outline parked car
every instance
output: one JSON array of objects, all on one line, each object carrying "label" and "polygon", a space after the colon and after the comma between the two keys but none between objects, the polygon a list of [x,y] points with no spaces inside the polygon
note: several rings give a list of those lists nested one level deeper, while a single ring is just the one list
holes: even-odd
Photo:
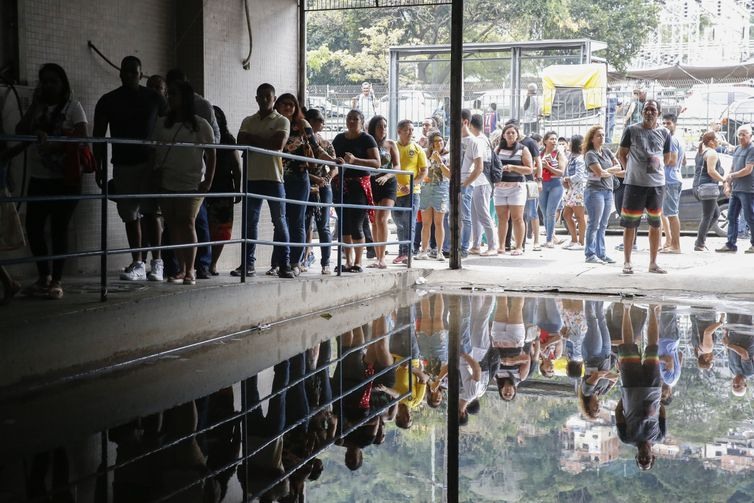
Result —
[{"label": "parked car", "polygon": [[754,87],[742,85],[718,84],[697,84],[690,88],[679,114],[679,126],[701,131],[707,128],[710,122],[720,117],[723,112],[734,102],[754,97]]},{"label": "parked car", "polygon": [[737,145],[738,143],[736,132],[741,125],[754,123],[754,96],[744,99],[735,101],[728,106],[721,115],[720,120],[722,127],[721,131],[727,141],[733,145]]},{"label": "parked car", "polygon": [[350,108],[344,105],[337,103],[330,99],[323,96],[311,96],[307,98],[307,108],[316,108],[320,110],[326,118],[329,117],[345,117],[350,110]]},{"label": "parked car", "polygon": [[[416,126],[420,125],[424,118],[432,116],[443,103],[436,96],[428,92],[417,90],[400,90],[398,94],[398,120],[410,119]],[[378,100],[376,108],[377,114],[382,115],[389,118],[390,108],[390,95],[385,95]]]}]

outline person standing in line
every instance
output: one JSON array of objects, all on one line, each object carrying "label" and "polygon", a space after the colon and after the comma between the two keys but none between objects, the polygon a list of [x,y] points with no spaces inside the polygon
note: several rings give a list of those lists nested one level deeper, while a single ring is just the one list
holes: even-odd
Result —
[{"label": "person standing in line", "polygon": [[584,203],[588,216],[588,221],[585,239],[585,262],[590,263],[603,263],[612,264],[616,261],[607,255],[605,241],[605,234],[613,204],[613,174],[622,170],[617,159],[609,149],[604,147],[605,137],[604,129],[600,126],[594,126],[588,130],[583,147],[584,153],[584,160],[588,170],[587,184],[584,195]]},{"label": "person standing in line", "polygon": [[[713,131],[707,131],[702,137],[695,159],[695,172],[693,184],[695,197],[699,185],[707,183],[720,183],[725,181],[724,173],[717,150],[718,143],[717,134]],[[708,251],[705,245],[707,235],[714,222],[718,220],[719,210],[717,199],[700,200],[702,207],[702,213],[694,248],[695,251]]]},{"label": "person standing in line", "polygon": [[[214,143],[219,143],[221,135],[212,104],[207,99],[195,92],[194,95],[194,109],[196,114],[208,122],[212,128]],[[197,279],[208,279],[212,277],[209,271],[211,264],[212,255],[210,246],[201,246],[197,248],[195,269]],[[199,209],[196,220],[196,230],[199,243],[205,243],[210,241],[210,234],[206,200]],[[185,73],[179,69],[171,69],[166,76],[166,80],[168,87],[174,82],[179,81],[190,83]]]},{"label": "person standing in line", "polygon": [[565,245],[563,249],[578,250],[584,249],[584,239],[586,226],[584,197],[587,180],[586,168],[582,148],[583,136],[574,134],[571,138],[569,158],[563,178],[563,183],[567,190],[564,198],[565,204],[563,211],[564,220],[571,236],[571,242]]},{"label": "person standing in line", "polygon": [[659,252],[677,254],[681,253],[680,240],[680,225],[679,210],[682,187],[682,175],[681,170],[685,163],[685,155],[680,141],[675,135],[677,117],[674,113],[663,114],[663,124],[671,135],[671,151],[675,153],[676,163],[672,165],[665,165],[665,193],[663,201],[663,211],[662,222],[665,235],[665,244]]},{"label": "person standing in line", "polygon": [[[376,204],[386,208],[375,210],[375,214],[372,233],[375,242],[387,242],[389,237],[388,222],[390,212],[389,208],[394,206],[397,198],[397,180],[395,175],[391,173],[372,173],[371,178],[371,183],[373,198]],[[369,122],[368,132],[376,141],[379,149],[381,169],[400,169],[400,156],[395,141],[387,138],[387,120],[382,116],[376,116]],[[383,269],[387,268],[385,261],[386,245],[374,246],[376,262],[366,267]]]},{"label": "person standing in line", "polygon": [[505,253],[504,243],[508,232],[509,220],[512,225],[514,245],[510,254],[517,257],[523,253],[523,244],[525,232],[524,211],[527,196],[525,183],[527,175],[532,175],[532,158],[529,149],[518,141],[520,135],[517,127],[513,124],[509,124],[503,127],[501,139],[495,153],[498,157],[503,167],[503,180],[496,184],[494,194],[495,209],[498,217],[498,240],[500,244],[498,251],[499,255]]},{"label": "person standing in line", "polygon": [[[216,167],[210,192],[239,192],[241,188],[241,180],[242,172],[240,162],[240,156],[238,150],[218,149],[216,155]],[[208,217],[211,239],[213,241],[226,241],[232,238],[234,203],[240,202],[240,198],[210,198],[209,198],[207,202]],[[224,145],[236,145],[236,140],[228,129],[226,116],[219,107],[213,106],[221,133],[220,143]],[[211,275],[218,276],[217,265],[224,246],[220,244],[212,246],[212,258],[209,270]]]},{"label": "person standing in line", "polygon": [[[275,90],[271,84],[263,83],[257,88],[256,99],[259,109],[257,113],[244,119],[238,135],[238,145],[247,145],[280,152],[286,144],[290,131],[290,121],[274,110]],[[247,190],[252,193],[280,198],[285,198],[282,161],[280,157],[248,152],[249,169],[247,176]],[[269,200],[268,204],[273,224],[273,240],[277,242],[289,242],[289,236],[285,212],[285,203]],[[272,257],[272,264],[278,268],[278,276],[282,278],[295,278],[290,265],[290,251],[288,245],[275,245]],[[258,227],[263,199],[250,198],[247,205],[249,212],[247,234],[249,239],[258,239]],[[247,248],[246,267],[246,276],[255,275],[255,258],[256,244],[248,244]],[[242,276],[243,264],[230,273],[234,276]]]},{"label": "person standing in line", "polygon": [[639,123],[643,120],[643,109],[646,103],[647,98],[645,89],[638,88],[633,91],[633,99],[628,108],[624,117],[624,127]]},{"label": "person standing in line", "polygon": [[[471,215],[472,225],[472,247],[468,252],[473,254],[477,253],[483,256],[497,256],[496,229],[490,211],[490,205],[492,194],[492,187],[484,174],[480,174],[471,184],[473,188]],[[469,133],[477,144],[479,157],[474,159],[474,163],[479,162],[483,169],[483,163],[489,160],[494,153],[487,139],[482,133],[483,119],[481,115],[473,114],[468,126]],[[485,252],[481,252],[482,236],[483,232],[486,238],[488,248]]]},{"label": "person standing in line", "polygon": [[[421,191],[420,206],[423,224],[421,238],[421,248],[416,260],[429,260],[430,232],[434,222],[435,236],[438,248],[442,248],[445,236],[443,222],[445,214],[449,211],[450,197],[449,193],[450,165],[449,153],[445,146],[443,138],[439,131],[431,132],[428,141],[430,146],[427,150],[430,165],[427,176],[422,185]],[[437,260],[446,261],[443,253],[437,253]]]},{"label": "person standing in line", "polygon": [[539,201],[544,216],[546,232],[546,241],[544,247],[549,248],[554,248],[556,213],[564,192],[563,185],[561,179],[566,166],[566,155],[557,148],[557,133],[551,131],[546,133],[543,139],[544,149],[541,154],[542,164],[542,186]]},{"label": "person standing in line", "polygon": [[659,125],[657,119],[660,112],[660,105],[654,100],[649,100],[643,105],[643,122],[628,126],[623,133],[618,154],[619,159],[627,171],[624,178],[625,186],[621,215],[621,224],[624,228],[623,240],[624,250],[623,274],[633,274],[633,266],[631,261],[632,247],[642,215],[646,209],[648,217],[650,254],[649,273],[664,274],[668,272],[656,264],[661,238],[660,231],[665,180],[664,165],[674,165],[677,161],[675,153],[671,149],[671,134],[667,129]]},{"label": "person standing in line", "polygon": [[[398,138],[397,147],[400,157],[400,167],[402,171],[412,172],[414,176],[413,181],[413,187],[409,186],[411,179],[408,175],[397,175],[397,191],[396,208],[412,208],[411,211],[403,211],[393,212],[393,218],[397,228],[398,240],[403,241],[408,241],[410,237],[410,229],[415,228],[418,209],[420,205],[421,184],[427,172],[427,158],[424,150],[412,140],[413,130],[413,123],[409,120],[401,120],[398,124]],[[402,264],[407,262],[408,254],[412,252],[412,244],[399,244],[399,255],[393,260],[393,264]],[[413,190],[413,207],[410,195]]]},{"label": "person standing in line", "polygon": [[[754,176],[752,172],[754,165],[754,146],[752,142],[752,130],[750,125],[744,125],[739,127],[737,132],[739,143],[734,152],[731,172],[726,175],[724,189],[726,194],[729,198],[727,242],[720,248],[716,249],[716,252],[737,252],[736,242],[738,237],[739,223],[739,215],[742,210],[745,219],[750,229],[754,229]],[[750,235],[751,246],[744,253],[754,253],[754,231]]]},{"label": "person standing in line", "polygon": [[[142,76],[141,61],[134,56],[126,56],[121,63],[119,74],[122,86],[102,96],[95,106],[93,137],[104,137],[109,127],[111,138],[147,139],[152,133],[159,115],[167,113],[167,102],[151,89],[140,85]],[[153,187],[152,166],[150,159],[150,147],[143,145],[112,144],[113,186],[119,194],[148,194],[156,191],[157,187]],[[153,246],[160,246],[163,232],[158,215],[157,200],[153,198],[146,199],[121,199],[116,202],[118,213],[125,226],[129,248],[141,248],[146,241]],[[132,252],[132,262],[120,274],[120,280],[133,281],[143,280],[164,281],[164,264],[160,249],[153,249],[152,254],[151,269],[148,275],[144,265],[146,253]],[[98,178],[100,183],[107,161],[107,144],[95,143],[93,149],[98,168]]]}]

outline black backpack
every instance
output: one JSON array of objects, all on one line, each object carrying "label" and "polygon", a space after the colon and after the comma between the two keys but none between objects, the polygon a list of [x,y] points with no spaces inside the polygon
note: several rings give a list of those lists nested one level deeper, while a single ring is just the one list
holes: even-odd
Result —
[{"label": "black backpack", "polygon": [[495,184],[501,182],[503,177],[503,168],[502,163],[496,153],[489,140],[487,140],[491,155],[490,160],[483,162],[483,172],[490,184],[494,187]]}]

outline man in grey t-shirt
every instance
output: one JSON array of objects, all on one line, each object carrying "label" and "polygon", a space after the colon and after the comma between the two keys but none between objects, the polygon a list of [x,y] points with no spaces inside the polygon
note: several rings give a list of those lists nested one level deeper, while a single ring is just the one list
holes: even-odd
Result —
[{"label": "man in grey t-shirt", "polygon": [[[734,152],[731,171],[725,178],[724,192],[729,196],[727,240],[726,244],[715,250],[719,252],[737,252],[738,223],[740,213],[743,208],[744,217],[750,229],[754,229],[754,178],[752,171],[754,167],[754,144],[752,144],[752,128],[748,124],[739,127],[737,132],[739,143]],[[744,253],[754,253],[754,233],[751,233],[751,246]]]},{"label": "man in grey t-shirt", "polygon": [[676,164],[677,154],[671,150],[671,133],[657,122],[661,106],[654,100],[647,100],[644,105],[642,122],[628,126],[624,131],[617,157],[626,170],[624,181],[625,186],[621,212],[621,225],[624,229],[624,274],[633,274],[631,256],[634,239],[643,214],[646,210],[649,229],[650,258],[649,272],[662,274],[667,272],[656,264],[656,260],[661,238],[661,221],[665,179],[664,166]]}]

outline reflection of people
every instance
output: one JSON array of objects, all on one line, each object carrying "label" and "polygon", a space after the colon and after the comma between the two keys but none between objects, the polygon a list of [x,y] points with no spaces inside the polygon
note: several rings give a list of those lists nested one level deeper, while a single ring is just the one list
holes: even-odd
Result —
[{"label": "reflection of people", "polygon": [[621,399],[616,406],[615,413],[618,435],[622,442],[637,446],[636,464],[642,470],[649,470],[654,466],[655,458],[651,451],[653,443],[663,440],[666,434],[665,415],[664,406],[660,403],[662,382],[658,357],[658,326],[659,306],[651,306],[648,327],[648,344],[645,349],[643,360],[638,346],[635,341],[630,312],[630,305],[624,305],[623,324],[622,330],[623,340],[618,352],[619,358],[618,363],[621,374]]},{"label": "reflection of people", "polygon": [[730,370],[734,377],[731,384],[733,394],[738,397],[744,396],[747,388],[747,378],[754,375],[754,334],[745,332],[743,330],[751,330],[753,316],[735,313],[727,313],[727,332],[722,341],[723,345],[728,349],[728,361]]},{"label": "reflection of people", "polygon": [[683,359],[683,355],[680,351],[680,330],[678,316],[675,306],[663,306],[660,319],[660,336],[658,344],[658,348],[660,371],[663,382],[662,391],[662,404],[668,406],[672,400],[672,394],[673,388],[677,383],[680,378]]},{"label": "reflection of people", "polygon": [[612,364],[611,353],[611,342],[604,311],[604,301],[586,301],[585,310],[587,329],[583,344],[582,353],[585,369],[584,378],[580,383],[578,393],[580,409],[585,418],[596,419],[600,410],[600,398],[612,389],[619,375],[611,371]]},{"label": "reflection of people", "polygon": [[470,331],[466,332],[469,337],[464,337],[461,343],[461,358],[459,362],[459,424],[466,424],[468,420],[468,414],[473,413],[478,406],[479,400],[484,394],[490,381],[491,360],[492,356],[489,324],[494,304],[493,298],[487,296],[476,296],[471,299],[471,318]]},{"label": "reflection of people", "polygon": [[721,313],[718,321],[714,310],[708,309],[704,309],[690,314],[691,332],[691,338],[697,360],[698,367],[703,370],[708,370],[712,368],[714,357],[713,349],[715,340],[714,335],[716,330],[722,326],[725,320],[725,313]]},{"label": "reflection of people", "polygon": [[524,350],[525,342],[525,328],[523,316],[524,297],[512,297],[509,302],[508,297],[502,296],[497,298],[497,305],[492,326],[492,346],[497,349],[500,359],[499,366],[495,374],[495,378],[500,397],[505,401],[510,401],[515,398],[519,384],[528,377],[532,363],[530,354]]}]

